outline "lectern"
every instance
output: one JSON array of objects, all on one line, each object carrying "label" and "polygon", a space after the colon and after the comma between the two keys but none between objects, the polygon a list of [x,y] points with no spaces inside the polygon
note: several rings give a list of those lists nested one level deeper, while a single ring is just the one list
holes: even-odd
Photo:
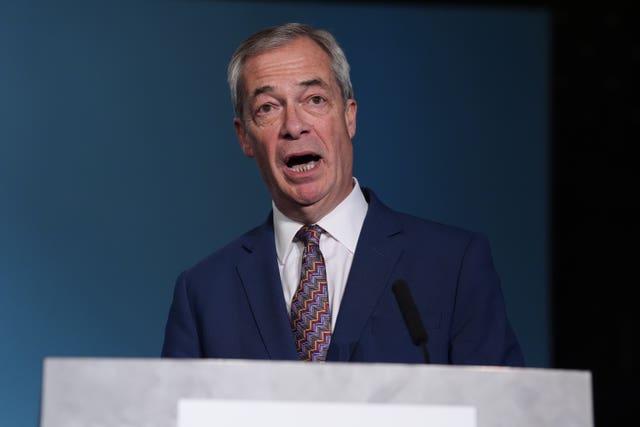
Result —
[{"label": "lectern", "polygon": [[277,361],[61,358],[47,358],[44,364],[41,417],[41,427],[193,427],[216,426],[348,426],[511,427],[593,427],[591,377],[588,371],[500,367],[386,364],[310,363]]}]

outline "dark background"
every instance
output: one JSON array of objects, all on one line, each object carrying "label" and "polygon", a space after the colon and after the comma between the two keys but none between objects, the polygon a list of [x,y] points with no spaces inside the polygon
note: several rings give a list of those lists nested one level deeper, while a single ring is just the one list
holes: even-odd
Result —
[{"label": "dark background", "polygon": [[552,66],[552,153],[553,157],[552,238],[552,344],[553,367],[587,369],[593,373],[595,421],[598,427],[624,425],[631,419],[638,393],[633,377],[637,372],[637,319],[634,287],[638,284],[638,161],[631,148],[640,141],[640,109],[638,79],[640,75],[640,39],[638,35],[639,14],[629,6],[614,2],[591,7],[552,8],[553,51]]},{"label": "dark background", "polygon": [[[633,419],[638,392],[635,380],[637,373],[637,304],[634,289],[638,283],[638,221],[640,217],[638,206],[638,160],[632,149],[640,140],[640,42],[639,29],[640,15],[630,2],[612,1],[559,7],[550,2],[525,2],[525,5],[545,8],[550,12],[552,49],[551,74],[551,115],[552,197],[551,201],[552,307],[552,368],[589,369],[593,376],[595,426],[600,427],[624,425]],[[523,7],[520,2],[495,2],[490,4]]]},{"label": "dark background", "polygon": [[[631,2],[583,2],[568,6],[558,6],[552,2],[504,2],[481,2],[484,7],[542,8],[550,13],[552,54],[551,63],[551,206],[551,307],[552,319],[551,338],[552,368],[589,369],[593,376],[594,418],[596,427],[625,425],[634,418],[637,388],[638,339],[635,288],[638,283],[638,223],[640,219],[638,177],[639,166],[633,146],[640,142],[640,14]],[[455,2],[421,2],[419,3],[477,6],[478,2]]]}]

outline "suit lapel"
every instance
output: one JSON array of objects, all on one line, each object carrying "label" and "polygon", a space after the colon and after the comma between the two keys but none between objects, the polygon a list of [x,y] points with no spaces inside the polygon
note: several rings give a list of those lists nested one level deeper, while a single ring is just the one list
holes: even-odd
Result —
[{"label": "suit lapel", "polygon": [[243,247],[246,252],[244,258],[238,263],[237,268],[242,284],[244,288],[257,326],[270,359],[289,360],[294,360],[298,359],[284,300],[276,257],[272,217],[270,216],[266,223],[249,236],[243,243]]},{"label": "suit lapel", "polygon": [[402,232],[401,226],[396,219],[394,213],[383,205],[371,193],[367,215],[359,239],[344,295],[340,307],[327,360],[340,361],[348,361],[382,293],[390,281],[392,272],[403,251],[402,247],[397,243],[395,237]]}]

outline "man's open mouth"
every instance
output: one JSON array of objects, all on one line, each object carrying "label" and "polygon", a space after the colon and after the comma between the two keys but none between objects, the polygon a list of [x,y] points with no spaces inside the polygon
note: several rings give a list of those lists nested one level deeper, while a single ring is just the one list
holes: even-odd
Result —
[{"label": "man's open mouth", "polygon": [[287,160],[286,165],[288,168],[296,172],[303,172],[308,171],[314,168],[317,164],[320,159],[320,156],[312,154],[306,154],[308,155],[293,156]]}]

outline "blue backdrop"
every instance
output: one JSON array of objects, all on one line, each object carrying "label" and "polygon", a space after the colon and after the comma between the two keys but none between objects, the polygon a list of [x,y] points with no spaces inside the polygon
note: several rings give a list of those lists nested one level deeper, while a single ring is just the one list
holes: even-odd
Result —
[{"label": "blue backdrop", "polygon": [[403,6],[197,1],[138,2],[53,2],[0,0],[0,382],[0,416],[3,425],[32,426],[37,423],[43,358],[50,356],[158,357],[163,330],[175,277],[180,271],[265,218],[271,202],[252,161],[242,155],[235,138],[225,73],[227,61],[240,40],[263,26],[299,20],[333,31],[350,58],[355,91],[359,104],[355,175],[393,208],[488,234],[502,280],[510,315],[530,366],[549,365],[548,74],[549,17],[542,10]]}]

